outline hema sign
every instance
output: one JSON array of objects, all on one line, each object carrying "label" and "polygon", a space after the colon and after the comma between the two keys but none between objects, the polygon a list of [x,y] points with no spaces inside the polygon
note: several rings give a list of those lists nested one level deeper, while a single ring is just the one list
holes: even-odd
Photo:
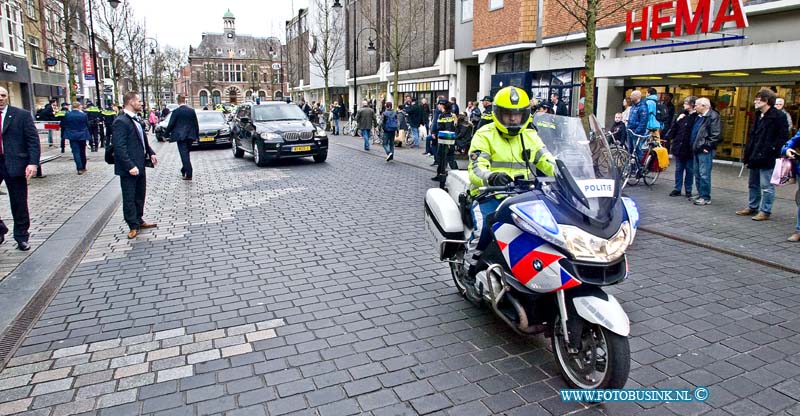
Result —
[{"label": "hema sign", "polygon": [[[742,0],[722,0],[712,24],[711,16],[712,12],[715,8],[712,0],[699,0],[693,11],[689,0],[675,0],[647,6],[640,10],[638,18],[635,11],[628,11],[626,17],[626,33],[625,42],[630,43],[633,39],[635,30],[640,29],[639,37],[641,41],[662,39],[681,36],[717,32],[728,22],[735,22],[737,28],[743,29],[749,26],[747,17],[743,11]],[[672,21],[674,16],[675,22],[674,27],[670,30],[663,27]]]}]

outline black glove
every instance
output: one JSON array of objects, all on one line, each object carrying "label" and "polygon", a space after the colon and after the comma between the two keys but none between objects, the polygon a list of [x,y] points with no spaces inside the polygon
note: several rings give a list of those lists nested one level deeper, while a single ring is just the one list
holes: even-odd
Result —
[{"label": "black glove", "polygon": [[501,172],[495,172],[491,173],[488,179],[489,186],[504,186],[514,181],[507,173]]}]

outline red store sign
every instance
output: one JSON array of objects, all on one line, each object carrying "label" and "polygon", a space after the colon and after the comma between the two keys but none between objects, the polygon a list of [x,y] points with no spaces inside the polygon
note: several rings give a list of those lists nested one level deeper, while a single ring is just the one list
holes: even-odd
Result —
[{"label": "red store sign", "polygon": [[[713,25],[709,31],[713,6],[712,0],[698,0],[697,6],[692,10],[689,0],[675,0],[644,7],[640,12],[638,20],[635,11],[628,11],[626,17],[626,42],[631,42],[634,37],[634,29],[640,29],[639,37],[641,41],[662,39],[687,35],[701,34],[719,31],[725,22],[735,22],[737,28],[742,29],[748,27],[748,20],[743,11],[742,0],[723,0],[713,21]],[[674,28],[666,30],[661,26],[671,22],[674,16],[675,21]]]},{"label": "red store sign", "polygon": [[82,52],[83,64],[83,71],[84,75],[95,75],[95,73],[92,58],[91,60],[91,55],[87,52]]}]

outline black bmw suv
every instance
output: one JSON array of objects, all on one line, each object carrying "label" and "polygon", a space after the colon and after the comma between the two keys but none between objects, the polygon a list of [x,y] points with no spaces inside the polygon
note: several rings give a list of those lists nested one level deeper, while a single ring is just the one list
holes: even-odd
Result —
[{"label": "black bmw suv", "polygon": [[328,138],[326,132],[312,124],[297,105],[280,101],[257,104],[249,103],[241,105],[238,109],[231,122],[231,133],[233,141],[233,153],[235,158],[242,158],[246,152],[253,154],[255,163],[259,166],[265,166],[274,161],[287,158],[312,157],[317,164],[326,161],[328,150]]}]

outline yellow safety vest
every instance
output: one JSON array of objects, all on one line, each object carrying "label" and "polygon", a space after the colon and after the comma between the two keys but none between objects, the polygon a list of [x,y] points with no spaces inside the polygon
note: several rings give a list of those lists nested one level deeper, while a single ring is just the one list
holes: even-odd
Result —
[{"label": "yellow safety vest", "polygon": [[523,139],[526,149],[530,150],[531,157],[528,161],[546,175],[553,176],[555,172],[555,158],[546,148],[536,131],[527,129],[523,130],[515,137],[508,139],[501,136],[494,123],[482,127],[473,136],[469,153],[470,160],[469,169],[469,174],[473,189],[483,186],[489,186],[488,179],[493,172],[504,172],[513,178],[517,175],[523,175],[527,180],[529,173],[523,155]]}]

